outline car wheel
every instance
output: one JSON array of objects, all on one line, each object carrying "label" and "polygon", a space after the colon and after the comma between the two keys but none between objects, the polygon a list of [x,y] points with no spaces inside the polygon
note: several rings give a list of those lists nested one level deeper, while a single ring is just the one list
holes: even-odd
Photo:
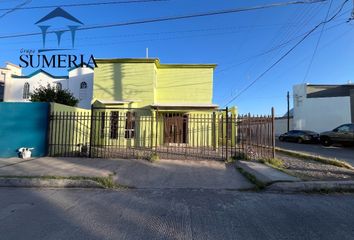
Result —
[{"label": "car wheel", "polygon": [[279,141],[284,141],[284,137],[279,137]]},{"label": "car wheel", "polygon": [[331,139],[327,137],[325,138],[321,138],[321,144],[324,146],[331,146],[332,144],[331,140],[329,140]]},{"label": "car wheel", "polygon": [[297,141],[297,143],[301,143],[300,144],[304,142],[302,138],[298,138]]}]

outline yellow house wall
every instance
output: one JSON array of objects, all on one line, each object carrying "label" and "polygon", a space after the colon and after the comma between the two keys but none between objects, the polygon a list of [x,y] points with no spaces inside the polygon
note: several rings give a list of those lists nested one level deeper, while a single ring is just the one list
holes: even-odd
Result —
[{"label": "yellow house wall", "polygon": [[156,99],[158,103],[199,103],[212,104],[213,79],[213,68],[190,68],[176,67],[168,68],[163,67],[163,68],[158,69],[157,76],[157,92]]},{"label": "yellow house wall", "polygon": [[155,88],[154,88],[156,76],[155,63],[98,63],[98,68],[95,68],[94,79],[93,98],[103,100],[114,100],[118,101],[125,100],[136,100],[136,107],[140,108],[154,103]]},{"label": "yellow house wall", "polygon": [[90,127],[91,121],[90,114],[90,110],[83,109],[64,105],[55,103],[51,103],[51,112],[52,118],[50,124],[50,133],[49,137],[50,147],[49,151],[52,156],[61,155],[64,151],[69,156],[74,153],[80,153],[82,145],[88,145],[90,140]]}]

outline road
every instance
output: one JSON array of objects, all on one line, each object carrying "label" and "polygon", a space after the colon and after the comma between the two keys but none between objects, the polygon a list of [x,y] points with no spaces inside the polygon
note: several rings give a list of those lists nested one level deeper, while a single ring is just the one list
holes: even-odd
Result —
[{"label": "road", "polygon": [[39,189],[1,188],[0,193],[0,236],[2,240],[14,239],[18,240],[25,239],[137,239],[309,239],[332,239],[353,239],[354,233],[354,195],[347,194],[327,195],[306,194],[302,195],[246,192],[219,190],[168,189],[160,190],[123,190]]},{"label": "road", "polygon": [[277,140],[276,141],[276,146],[279,147],[290,150],[297,151],[330,158],[337,158],[335,159],[346,161],[354,166],[354,148],[352,147],[345,147],[335,146],[325,147],[319,144],[301,144],[289,142],[281,142]]}]

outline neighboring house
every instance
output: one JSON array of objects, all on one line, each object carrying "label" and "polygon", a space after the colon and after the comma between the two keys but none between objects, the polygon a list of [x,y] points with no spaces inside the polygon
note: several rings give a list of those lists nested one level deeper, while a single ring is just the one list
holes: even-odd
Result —
[{"label": "neighboring house", "polygon": [[20,73],[22,72],[12,72],[6,76],[5,92],[4,101],[7,102],[26,102],[30,101],[30,96],[33,91],[41,86],[45,87],[49,86],[58,88],[59,89],[68,89],[79,100],[78,107],[90,109],[92,97],[93,73],[93,69],[87,66],[83,68],[74,68],[70,69],[67,76],[55,76],[43,70],[38,70],[29,75],[25,76]]},{"label": "neighboring house", "polygon": [[5,94],[5,86],[7,82],[10,82],[11,77],[13,74],[17,75],[21,75],[22,71],[22,69],[18,66],[14,64],[7,62],[5,67],[0,68],[0,102],[5,100],[4,99],[6,98]]},{"label": "neighboring house", "polygon": [[294,108],[294,121],[293,125],[294,129],[305,130],[310,130],[320,132],[334,129],[336,127],[342,124],[354,122],[354,84],[334,85],[306,84],[301,84],[293,86]]},{"label": "neighboring house", "polygon": [[96,119],[102,119],[100,123],[92,124],[100,130],[94,131],[100,136],[95,138],[95,144],[99,145],[122,146],[130,145],[135,146],[169,145],[174,144],[189,146],[215,146],[215,141],[219,126],[217,120],[222,114],[217,112],[218,105],[212,103],[213,89],[213,75],[216,64],[163,64],[157,59],[96,59],[98,66],[95,70],[93,96]]},{"label": "neighboring house", "polygon": [[90,109],[91,108],[91,104],[93,91],[93,78],[94,70],[90,66],[86,65],[86,67],[80,68],[73,68],[69,70],[67,90],[68,88],[74,95],[77,99],[79,99],[78,107],[86,109]]}]

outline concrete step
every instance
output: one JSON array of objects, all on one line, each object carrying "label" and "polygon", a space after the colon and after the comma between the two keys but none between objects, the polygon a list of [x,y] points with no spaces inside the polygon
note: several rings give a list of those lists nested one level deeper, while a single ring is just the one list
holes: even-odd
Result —
[{"label": "concrete step", "polygon": [[242,169],[246,172],[254,176],[257,180],[261,182],[265,185],[268,185],[275,182],[292,182],[301,181],[301,179],[289,175],[281,171],[275,169],[264,164],[252,161],[236,161],[236,166]]}]

